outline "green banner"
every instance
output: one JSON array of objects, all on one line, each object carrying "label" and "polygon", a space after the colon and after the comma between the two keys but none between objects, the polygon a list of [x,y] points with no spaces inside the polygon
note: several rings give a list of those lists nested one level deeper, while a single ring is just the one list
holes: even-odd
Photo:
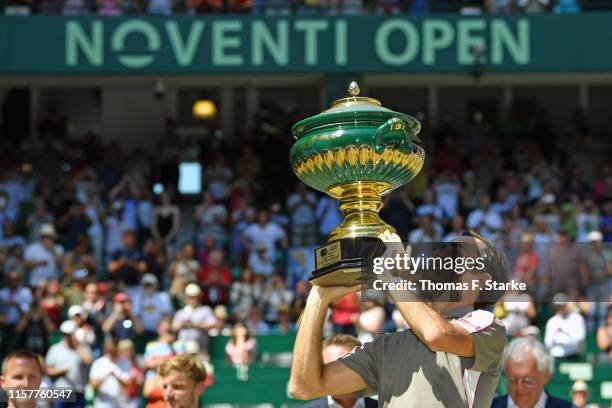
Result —
[{"label": "green banner", "polygon": [[406,72],[410,73],[463,72],[473,69],[478,52],[485,72],[595,71],[612,69],[612,32],[612,13],[585,13],[573,15],[549,15],[473,16],[443,15],[383,17],[377,16],[317,17],[186,16],[160,17],[87,17],[71,18],[59,16],[0,17],[0,74],[89,74],[106,73],[127,74],[150,73],[160,74],[201,73],[283,73]]}]

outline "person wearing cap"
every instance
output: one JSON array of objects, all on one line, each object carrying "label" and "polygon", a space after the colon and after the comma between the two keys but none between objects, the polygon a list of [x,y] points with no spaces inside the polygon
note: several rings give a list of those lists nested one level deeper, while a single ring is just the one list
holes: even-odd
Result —
[{"label": "person wearing cap", "polygon": [[571,310],[569,296],[564,293],[557,293],[553,298],[553,304],[555,308],[555,315],[550,318],[546,323],[544,343],[554,357],[566,358],[579,356],[583,350],[586,334],[585,321],[581,314]]},{"label": "person wearing cap", "polygon": [[113,311],[104,322],[102,325],[102,330],[104,333],[111,334],[118,340],[122,340],[128,338],[132,338],[136,335],[142,334],[143,330],[142,324],[138,316],[135,315],[132,310],[132,304],[128,295],[123,292],[119,292],[113,298]]},{"label": "person wearing cap", "polygon": [[503,369],[508,385],[509,394],[494,397],[491,408],[576,408],[573,404],[550,395],[544,388],[553,372],[554,364],[553,358],[542,343],[538,340],[530,337],[523,337],[511,341],[506,348],[503,359]]},{"label": "person wearing cap", "polygon": [[38,232],[39,240],[27,246],[24,253],[25,268],[29,270],[29,277],[28,286],[37,288],[42,280],[50,281],[58,278],[60,269],[63,264],[64,250],[62,246],[55,243],[57,236],[55,228],[52,224],[42,224]]},{"label": "person wearing cap", "polygon": [[582,258],[583,276],[584,281],[588,282],[587,291],[587,298],[589,302],[592,302],[588,312],[587,323],[588,330],[593,330],[598,326],[605,325],[607,301],[612,297],[612,249],[603,244],[603,234],[599,231],[591,231],[587,236],[589,243],[587,248]]},{"label": "person wearing cap", "polygon": [[[325,396],[300,406],[300,408],[374,408],[378,407],[378,402],[372,398],[364,397],[357,397],[351,394],[344,395],[331,395]],[[336,334],[324,339],[322,346],[322,360],[324,364],[328,364],[351,352],[354,349],[363,345],[358,339],[350,335],[344,334]]]},{"label": "person wearing cap", "polygon": [[582,380],[576,380],[572,386],[571,391],[572,403],[578,408],[599,408],[599,404],[589,404],[588,400],[590,396],[589,388],[586,382]]},{"label": "person wearing cap", "polygon": [[77,328],[74,335],[79,344],[89,349],[95,346],[96,342],[96,334],[92,327],[87,323],[88,316],[84,307],[80,305],[73,305],[68,310],[68,318],[76,322]]},{"label": "person wearing cap", "polygon": [[202,290],[196,283],[190,283],[185,287],[186,306],[177,311],[173,319],[172,324],[173,330],[177,332],[179,341],[193,340],[197,342],[202,350],[208,350],[208,330],[216,325],[216,320],[212,309],[206,305],[201,305]]},{"label": "person wearing cap", "polygon": [[92,357],[90,351],[85,347],[79,344],[75,336],[77,325],[74,320],[66,320],[61,324],[59,329],[62,334],[61,341],[51,346],[46,356],[47,375],[53,380],[53,387],[57,388],[62,387],[71,389],[76,394],[76,402],[72,406],[73,403],[58,401],[53,402],[53,408],[72,407],[81,408],[85,408],[84,390],[86,382],[88,366],[92,363]]},{"label": "person wearing cap", "polygon": [[169,295],[165,292],[158,290],[158,278],[154,275],[150,273],[146,273],[141,280],[141,289],[134,295],[134,314],[141,320],[144,331],[147,338],[154,338],[159,321],[163,318],[172,316],[173,312],[172,304]]},{"label": "person wearing cap", "polygon": [[[501,362],[506,340],[505,326],[487,308],[495,304],[503,291],[464,290],[457,296],[448,292],[418,294],[408,289],[397,289],[397,278],[388,270],[382,271],[381,282],[387,284],[384,294],[392,299],[411,329],[382,335],[354,350],[336,361],[326,364],[322,362],[320,340],[328,308],[335,299],[360,290],[363,285],[326,287],[314,286],[310,292],[295,341],[288,393],[295,398],[305,400],[323,396],[353,394],[364,396],[378,395],[379,406],[390,408],[413,408],[417,407],[440,408],[463,406],[482,408],[490,405],[501,374]],[[457,239],[458,247],[469,258],[481,258],[482,268],[472,268],[456,274],[461,283],[476,282],[484,288],[485,280],[506,281],[509,269],[503,255],[490,241],[471,231],[466,231]],[[387,249],[396,252],[401,242],[396,234],[386,231],[378,238],[386,243]],[[401,252],[409,257],[409,248],[404,251],[403,244]]]},{"label": "person wearing cap", "polygon": [[89,383],[95,392],[94,408],[117,408],[128,407],[129,400],[128,389],[132,383],[130,362],[123,358],[119,354],[117,340],[112,336],[106,336],[104,343],[104,355],[94,361],[89,372]]}]

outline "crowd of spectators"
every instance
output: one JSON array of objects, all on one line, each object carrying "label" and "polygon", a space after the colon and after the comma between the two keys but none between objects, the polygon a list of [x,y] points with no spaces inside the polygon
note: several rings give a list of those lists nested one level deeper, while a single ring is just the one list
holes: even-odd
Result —
[{"label": "crowd of spectators", "polygon": [[[141,148],[125,154],[117,142],[104,142],[94,135],[69,137],[61,120],[44,117],[33,140],[2,145],[0,183],[0,318],[2,354],[21,346],[46,356],[47,374],[57,387],[68,381],[81,393],[87,384],[96,389],[101,406],[121,406],[114,400],[104,405],[103,398],[120,398],[136,405],[140,386],[151,405],[161,397],[155,367],[175,353],[199,354],[205,360],[210,336],[232,336],[225,350],[240,379],[248,379],[248,365],[256,356],[257,336],[293,334],[310,288],[305,276],[288,276],[289,251],[303,247],[309,254],[342,219],[336,201],[295,181],[286,159],[291,142],[289,128],[296,120],[294,115],[258,116],[255,127],[242,131],[239,145],[214,137],[198,142],[205,183],[201,199],[197,205],[176,194],[177,168],[183,143],[170,120],[158,146],[161,153],[150,157]],[[449,241],[467,226],[495,242],[508,254],[514,278],[529,284],[527,292],[510,292],[494,309],[514,337],[529,335],[544,327],[541,337],[554,358],[584,356],[586,334],[596,336],[600,352],[610,354],[612,342],[610,296],[612,256],[612,169],[609,124],[591,125],[587,113],[579,109],[569,122],[554,126],[543,109],[532,117],[519,117],[512,109],[498,126],[493,126],[477,113],[464,130],[445,112],[436,128],[424,121],[422,139],[428,156],[423,170],[412,183],[387,195],[381,215],[409,242]],[[406,329],[404,320],[378,296],[352,294],[336,302],[328,317],[325,332],[354,334],[364,343],[383,331]],[[554,314],[547,310],[542,300],[553,302]]]},{"label": "crowd of spectators", "polygon": [[422,15],[434,12],[459,12],[466,15],[483,14],[552,12],[557,13],[579,13],[582,7],[602,9],[602,2],[593,1],[591,6],[590,1],[566,0],[466,0],[456,1],[444,0],[440,1],[428,0],[3,0],[0,4],[6,15],[61,14],[68,16],[96,15],[107,16],[132,15],[146,14],[151,15],[174,15],[178,14],[199,15],[228,13],[273,16],[286,16],[294,14],[305,15],[356,15],[368,13],[382,15],[396,15],[405,14]]}]

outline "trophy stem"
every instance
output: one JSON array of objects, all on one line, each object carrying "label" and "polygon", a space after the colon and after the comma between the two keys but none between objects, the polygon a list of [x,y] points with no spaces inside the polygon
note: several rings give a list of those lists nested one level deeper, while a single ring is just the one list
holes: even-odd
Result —
[{"label": "trophy stem", "polygon": [[387,230],[392,232],[396,232],[395,228],[384,222],[379,215],[379,211],[382,207],[383,203],[379,194],[381,182],[355,182],[343,185],[339,208],[344,213],[344,219],[342,223],[332,231],[328,239],[328,243],[343,238],[351,238],[362,237],[377,238],[379,234]]}]

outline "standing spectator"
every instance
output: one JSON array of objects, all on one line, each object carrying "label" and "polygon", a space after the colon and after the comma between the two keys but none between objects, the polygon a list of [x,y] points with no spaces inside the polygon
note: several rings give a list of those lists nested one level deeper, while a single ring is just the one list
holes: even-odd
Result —
[{"label": "standing spectator", "polygon": [[131,368],[130,362],[119,356],[117,342],[112,336],[108,336],[105,340],[104,345],[104,355],[93,362],[90,372],[89,382],[95,392],[94,408],[110,408],[127,407],[129,403],[129,399],[127,390],[132,381],[130,374]]},{"label": "standing spectator", "polygon": [[101,327],[104,321],[105,315],[106,301],[104,297],[100,295],[98,283],[90,282],[86,284],[84,291],[84,297],[85,299],[82,305],[88,316],[88,321],[100,335],[101,333]]},{"label": "standing spectator", "polygon": [[333,302],[332,307],[331,320],[335,333],[356,335],[356,331],[354,325],[358,318],[360,310],[360,303],[358,295],[355,293],[351,293]]},{"label": "standing spectator", "polygon": [[86,214],[84,205],[80,203],[74,203],[69,209],[58,221],[57,224],[61,231],[62,231],[63,245],[66,250],[71,250],[74,248],[79,237],[86,235],[88,230],[91,225],[91,222]]},{"label": "standing spectator", "polygon": [[459,202],[459,196],[461,189],[457,176],[449,172],[445,172],[438,177],[434,184],[434,189],[437,199],[436,203],[438,207],[442,208],[444,214],[447,219],[452,219],[458,214]]},{"label": "standing spectator", "polygon": [[51,224],[43,224],[39,231],[39,241],[31,244],[26,247],[24,257],[26,266],[29,270],[29,286],[34,287],[38,287],[43,279],[50,280],[59,278],[59,271],[63,263],[64,250],[62,246],[55,243],[57,236],[54,226]]},{"label": "standing spectator", "polygon": [[248,267],[243,269],[239,280],[233,283],[232,284],[230,294],[230,300],[232,307],[233,317],[237,320],[245,320],[255,300],[254,276],[252,270]]},{"label": "standing spectator", "polygon": [[508,382],[509,395],[502,395],[494,398],[490,408],[530,407],[561,408],[574,408],[572,404],[550,395],[544,388],[552,373],[554,366],[553,359],[544,346],[536,339],[529,337],[523,337],[512,341],[508,344],[504,353],[503,364],[503,370]]},{"label": "standing spectator", "polygon": [[204,179],[207,180],[207,188],[210,192],[214,201],[225,200],[228,193],[228,187],[232,177],[232,169],[227,165],[223,154],[216,154],[214,160],[213,166],[207,166],[204,171]]},{"label": "standing spectator", "polygon": [[[14,337],[17,347],[27,348],[29,350],[43,355],[47,352],[49,345],[49,336],[56,327],[40,304],[39,298],[32,299],[32,301],[26,314],[22,316],[19,322],[14,329]],[[12,346],[16,345],[14,340]]]},{"label": "standing spectator", "polygon": [[7,278],[6,287],[0,289],[0,304],[4,305],[5,319],[1,330],[6,333],[14,332],[16,325],[24,314],[27,313],[33,300],[31,290],[21,284],[21,278],[18,272],[14,270],[8,273]]},{"label": "standing spectator", "polygon": [[508,291],[502,299],[504,309],[506,314],[502,321],[506,327],[507,334],[515,336],[528,326],[535,317],[536,315],[536,309],[532,297],[527,293],[516,291]]},{"label": "standing spectator", "polygon": [[286,304],[280,304],[277,309],[278,322],[271,330],[270,334],[277,335],[292,335],[296,333],[296,328],[295,324],[291,321],[291,307]]},{"label": "standing spectator", "polygon": [[581,284],[580,277],[581,253],[577,246],[572,243],[568,234],[565,230],[560,230],[557,235],[558,242],[551,245],[549,253],[547,255],[544,274],[544,278],[548,280],[545,284],[551,294],[562,292],[570,293],[573,298],[577,297]]},{"label": "standing spectator", "polygon": [[148,337],[154,336],[156,332],[159,321],[172,316],[173,309],[169,295],[166,292],[158,290],[159,282],[155,275],[148,273],[141,278],[141,288],[134,298],[134,313],[142,323],[144,334]]},{"label": "standing spectator", "polygon": [[429,242],[439,242],[442,238],[442,234],[443,230],[439,223],[435,222],[434,223],[433,214],[423,213],[419,218],[419,227],[411,231],[409,235],[408,239],[410,243]]},{"label": "standing spectator", "polygon": [[134,294],[139,283],[142,275],[146,270],[146,264],[142,259],[140,252],[137,247],[136,236],[134,231],[130,229],[123,232],[123,248],[116,251],[113,255],[112,261],[108,264],[108,271],[110,274],[110,279],[126,289],[130,294]]},{"label": "standing spectator", "polygon": [[578,357],[583,350],[584,343],[586,335],[586,331],[584,319],[579,313],[571,311],[569,307],[569,297],[564,293],[557,293],[553,298],[553,302],[555,309],[555,315],[548,320],[546,324],[544,343],[549,350],[552,356],[565,358],[574,357]]},{"label": "standing spectator", "polygon": [[95,276],[98,269],[95,254],[92,250],[88,236],[84,234],[77,237],[73,251],[68,251],[64,259],[64,264],[63,268],[64,272],[64,280],[67,277],[72,277],[75,272],[83,269],[87,271],[89,275]]},{"label": "standing spectator", "polygon": [[343,219],[342,214],[338,207],[338,200],[332,198],[326,195],[324,195],[319,198],[315,211],[315,216],[319,225],[318,231],[319,235],[318,243],[326,242],[329,234],[331,233],[333,229],[340,225]]},{"label": "standing spectator", "polygon": [[79,344],[74,335],[77,329],[76,323],[70,319],[61,324],[60,329],[62,336],[62,340],[50,348],[46,356],[47,373],[53,380],[53,387],[58,388],[62,387],[72,389],[75,393],[76,401],[73,403],[58,401],[53,402],[53,408],[73,407],[80,408],[85,408],[84,388],[86,383],[87,369],[92,362],[92,357],[88,349]]},{"label": "standing spectator", "polygon": [[483,195],[480,199],[480,207],[469,213],[466,224],[468,228],[473,229],[485,238],[490,239],[495,235],[493,234],[502,227],[502,219],[499,214],[491,209],[491,200],[489,195]]},{"label": "standing spectator", "polygon": [[212,239],[216,242],[222,242],[227,239],[226,222],[227,222],[228,214],[227,210],[224,205],[215,202],[212,193],[208,191],[205,191],[202,197],[203,199],[201,204],[196,207],[195,212],[195,218],[199,227],[198,238],[201,243],[208,239]]},{"label": "standing spectator", "polygon": [[521,239],[519,254],[514,264],[513,271],[513,279],[527,284],[528,290],[534,291],[537,278],[536,273],[538,269],[540,258],[538,252],[534,249],[533,242],[533,236],[530,234],[524,234]]},{"label": "standing spectator", "polygon": [[170,194],[165,190],[159,197],[159,205],[153,207],[151,231],[152,235],[161,246],[163,251],[166,256],[179,230],[181,217],[179,207],[171,202]]},{"label": "standing spectator", "polygon": [[607,308],[607,315],[606,324],[601,326],[597,329],[597,333],[596,337],[597,345],[600,351],[607,353],[610,358],[612,358],[612,303]]},{"label": "standing spectator", "polygon": [[[141,245],[145,240],[151,236],[151,229],[153,218],[153,204],[152,195],[150,191],[141,188],[138,193],[137,200],[137,206],[136,210],[137,214],[137,221],[138,225],[137,230],[138,241]],[[129,2],[125,1],[124,5]],[[137,4],[137,1],[133,2]]]},{"label": "standing spectator", "polygon": [[313,192],[307,191],[306,185],[300,182],[297,185],[296,191],[288,196],[286,206],[291,216],[291,246],[311,246],[316,244],[316,227],[315,210],[317,202],[316,196]]},{"label": "standing spectator", "polygon": [[589,302],[593,302],[588,315],[587,326],[590,331],[594,330],[598,325],[603,325],[606,317],[606,301],[610,300],[612,293],[612,250],[602,244],[603,234],[598,231],[591,231],[587,236],[589,243],[583,257],[583,281],[588,282],[587,289],[587,298]]},{"label": "standing spectator", "polygon": [[126,293],[121,292],[116,294],[113,298],[113,308],[112,312],[104,322],[102,325],[102,330],[104,333],[112,335],[115,339],[120,340],[128,338],[134,338],[135,335],[140,335],[143,331],[142,323],[138,317],[132,312],[132,305],[128,296]]},{"label": "standing spectator", "polygon": [[68,318],[73,321],[74,321],[77,326],[74,336],[79,345],[82,346],[91,352],[93,347],[96,345],[96,334],[93,328],[88,324],[87,319],[88,318],[86,310],[80,305],[73,305],[68,310]]},{"label": "standing spectator", "polygon": [[579,212],[576,217],[577,235],[576,242],[589,242],[587,237],[590,232],[600,229],[601,217],[596,206],[590,198],[583,201],[583,202]]},{"label": "standing spectator", "polygon": [[256,349],[257,345],[256,338],[251,336],[247,328],[243,323],[236,323],[233,328],[232,334],[229,340],[226,344],[225,351],[229,361],[233,364],[237,371],[237,379],[241,381],[248,381],[248,370],[249,366],[254,360],[256,356]]},{"label": "standing spectator", "polygon": [[153,239],[149,238],[144,243],[142,250],[142,257],[138,267],[142,270],[146,270],[146,272],[154,275],[160,282],[164,282],[165,278],[165,256],[162,252],[159,244]]},{"label": "standing spectator", "polygon": [[122,202],[118,200],[115,200],[112,205],[112,210],[105,220],[105,235],[106,239],[105,248],[107,260],[112,260],[112,258],[119,250],[124,249],[123,240],[123,233],[131,228],[129,224],[125,221],[124,212],[124,206]]},{"label": "standing spectator", "polygon": [[170,265],[169,270],[170,276],[172,280],[170,287],[170,294],[175,304],[184,304],[184,291],[187,284],[195,281],[200,269],[200,262],[195,257],[195,251],[192,243],[186,242],[181,245],[180,250],[175,259]]},{"label": "standing spectator", "polygon": [[144,380],[142,371],[138,366],[135,359],[134,348],[134,343],[129,339],[123,339],[117,345],[119,357],[128,362],[130,366],[129,373],[130,382],[126,390],[128,401],[127,408],[139,408],[139,401],[140,403],[139,394],[140,388],[143,384]]},{"label": "standing spectator", "polygon": [[229,269],[223,258],[223,252],[217,249],[210,252],[207,266],[203,267],[199,277],[203,290],[203,301],[210,306],[221,304],[227,304],[229,299],[229,292],[231,285],[231,277]]},{"label": "standing spectator", "polygon": [[212,309],[208,306],[200,304],[202,293],[201,289],[196,283],[190,283],[185,287],[186,306],[175,313],[172,323],[173,330],[178,333],[178,339],[184,341],[192,340],[199,344],[201,350],[208,350],[208,329],[213,328],[216,322]]},{"label": "standing spectator", "polygon": [[287,238],[283,229],[275,223],[269,220],[269,215],[268,211],[264,209],[260,209],[258,215],[258,222],[252,224],[244,231],[243,236],[246,246],[250,248],[252,255],[258,248],[258,244],[263,244],[265,247],[267,259],[276,259],[276,250],[278,243],[283,248],[287,248]]}]

